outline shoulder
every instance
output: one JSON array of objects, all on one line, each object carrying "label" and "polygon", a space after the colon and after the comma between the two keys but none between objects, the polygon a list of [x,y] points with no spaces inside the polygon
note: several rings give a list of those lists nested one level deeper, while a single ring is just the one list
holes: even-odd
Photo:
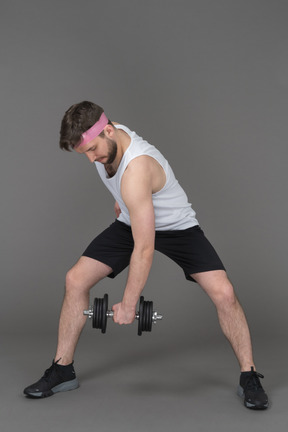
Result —
[{"label": "shoulder", "polygon": [[130,161],[125,170],[122,177],[121,184],[123,191],[126,187],[133,190],[137,185],[137,187],[145,185],[149,187],[151,186],[152,172],[153,171],[150,157],[144,156],[143,155],[135,158]]},{"label": "shoulder", "polygon": [[149,172],[152,168],[155,162],[155,160],[151,157],[147,155],[141,155],[134,157],[129,163],[126,168],[125,172],[133,174],[141,173],[145,173]]},{"label": "shoulder", "polygon": [[127,167],[122,177],[121,188],[123,192],[127,189],[131,189],[140,188],[147,191],[147,192],[152,193],[159,191],[164,185],[166,180],[166,176],[162,168],[158,163],[158,162],[149,156],[143,155],[137,157],[130,162]]}]

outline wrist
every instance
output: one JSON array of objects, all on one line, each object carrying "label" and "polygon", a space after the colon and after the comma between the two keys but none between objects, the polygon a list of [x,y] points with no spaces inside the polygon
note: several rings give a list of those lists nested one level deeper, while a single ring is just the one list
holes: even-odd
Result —
[{"label": "wrist", "polygon": [[138,299],[139,298],[128,297],[128,299],[125,295],[122,300],[122,304],[125,309],[128,310],[135,310],[137,305]]}]

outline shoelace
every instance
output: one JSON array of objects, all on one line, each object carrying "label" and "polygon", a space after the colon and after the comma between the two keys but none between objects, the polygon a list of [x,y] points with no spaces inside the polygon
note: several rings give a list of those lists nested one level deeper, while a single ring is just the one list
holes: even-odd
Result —
[{"label": "shoelace", "polygon": [[47,382],[49,382],[50,378],[51,378],[53,373],[56,369],[57,363],[58,365],[59,360],[58,359],[55,363],[54,360],[52,364],[44,373],[44,374],[42,378]]},{"label": "shoelace", "polygon": [[255,372],[253,367],[251,367],[251,375],[247,378],[247,382],[245,388],[245,390],[256,390],[264,388],[262,386],[259,378],[264,378],[264,375],[256,371]]}]

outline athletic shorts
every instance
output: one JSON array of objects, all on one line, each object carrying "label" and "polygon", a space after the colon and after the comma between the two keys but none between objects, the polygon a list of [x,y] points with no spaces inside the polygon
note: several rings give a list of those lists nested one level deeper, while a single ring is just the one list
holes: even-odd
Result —
[{"label": "athletic shorts", "polygon": [[[214,270],[225,270],[224,266],[215,250],[205,236],[201,228],[198,225],[184,230],[155,231],[155,249],[170,258],[180,266],[183,270],[187,280],[196,282],[190,275],[196,273]],[[128,266],[130,262],[130,258],[133,251],[134,244],[131,227],[117,220],[92,241],[83,254],[83,256],[89,257],[99,261],[111,267],[113,271],[109,275],[110,278],[114,278]]]}]

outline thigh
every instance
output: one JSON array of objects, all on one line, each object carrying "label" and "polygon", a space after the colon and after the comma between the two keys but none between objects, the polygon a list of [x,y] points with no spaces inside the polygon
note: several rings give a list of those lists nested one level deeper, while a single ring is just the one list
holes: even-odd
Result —
[{"label": "thigh", "polygon": [[66,279],[66,287],[77,287],[77,289],[81,289],[86,290],[92,288],[94,285],[107,276],[112,272],[112,268],[101,262],[90,258],[82,256],[75,265],[71,268],[67,274]]},{"label": "thigh", "polygon": [[220,270],[210,271],[193,274],[191,276],[200,286],[208,295],[215,304],[218,300],[231,298],[233,301],[234,297],[234,290],[232,285],[230,281],[227,276],[226,271]]}]

